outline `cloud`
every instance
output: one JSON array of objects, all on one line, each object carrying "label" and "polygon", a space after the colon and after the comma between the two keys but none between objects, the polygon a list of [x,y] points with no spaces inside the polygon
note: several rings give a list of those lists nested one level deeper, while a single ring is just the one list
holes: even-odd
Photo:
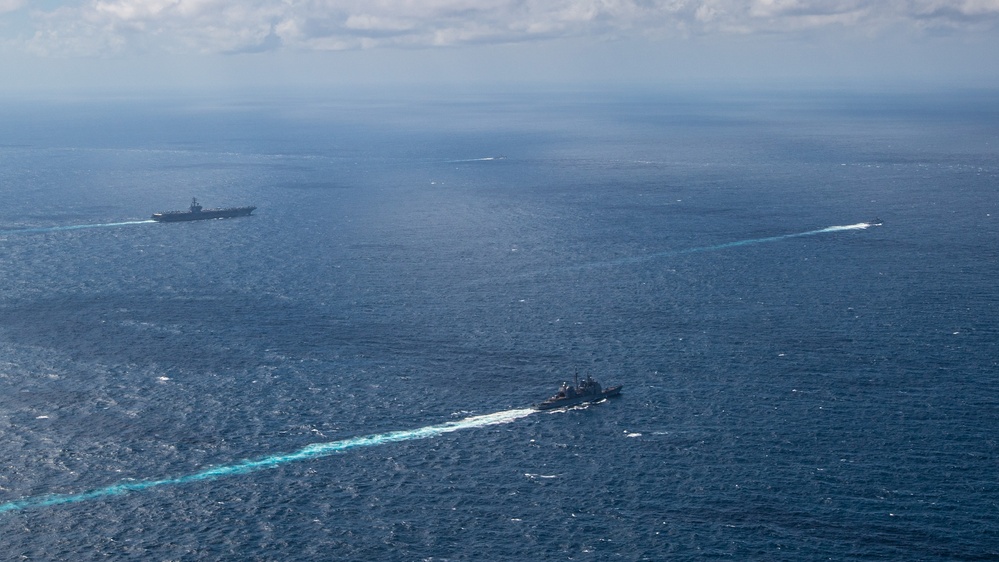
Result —
[{"label": "cloud", "polygon": [[19,9],[25,5],[25,0],[0,0],[0,14],[14,11]]},{"label": "cloud", "polygon": [[[693,35],[798,33],[823,28],[849,28],[875,34],[884,29],[901,27],[916,31],[944,32],[962,30],[989,32],[999,27],[999,0],[385,0],[105,0],[68,2],[61,7],[31,10],[32,29],[16,39],[22,49],[41,55],[75,56],[146,53],[226,53],[277,50],[315,51],[448,46],[468,44],[515,43],[549,39],[583,37],[611,40],[628,37],[680,37]],[[22,0],[0,0],[0,14],[28,9]]]}]

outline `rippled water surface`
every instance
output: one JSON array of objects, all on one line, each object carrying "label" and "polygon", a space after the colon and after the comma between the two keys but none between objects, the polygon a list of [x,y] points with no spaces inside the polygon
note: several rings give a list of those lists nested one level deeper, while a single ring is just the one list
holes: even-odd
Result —
[{"label": "rippled water surface", "polygon": [[[997,448],[999,332],[999,120],[993,95],[962,96],[744,97],[470,97],[448,102],[332,99],[239,104],[184,100],[167,103],[2,102],[0,141],[0,549],[9,559],[332,560],[990,559],[999,556],[999,452]],[[622,397],[589,407],[545,413],[526,410],[579,372],[625,388]],[[257,205],[253,217],[175,224],[148,222],[151,212],[183,208],[194,195],[207,206]]]}]

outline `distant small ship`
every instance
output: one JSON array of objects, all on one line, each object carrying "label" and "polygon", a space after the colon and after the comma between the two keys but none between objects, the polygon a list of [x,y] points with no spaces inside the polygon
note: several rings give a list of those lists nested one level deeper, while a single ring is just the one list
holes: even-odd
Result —
[{"label": "distant small ship", "polygon": [[204,220],[220,218],[229,218],[249,215],[257,208],[254,206],[211,209],[204,209],[198,202],[196,198],[192,198],[192,202],[188,211],[170,211],[158,213],[154,213],[151,218],[155,221],[166,222],[176,222],[183,221]]},{"label": "distant small ship", "polygon": [[613,386],[603,390],[600,384],[589,375],[582,381],[576,380],[574,386],[564,382],[557,394],[534,406],[538,410],[547,410],[566,407],[595,402],[619,395],[623,385]]}]

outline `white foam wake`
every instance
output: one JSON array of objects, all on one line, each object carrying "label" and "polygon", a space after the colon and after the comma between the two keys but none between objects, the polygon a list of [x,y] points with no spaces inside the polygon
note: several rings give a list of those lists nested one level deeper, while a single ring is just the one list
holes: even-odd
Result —
[{"label": "white foam wake", "polygon": [[[760,238],[747,239],[723,243],[710,246],[696,247],[667,251],[644,255],[623,257],[618,259],[565,266],[559,269],[563,271],[572,271],[614,267],[642,263],[663,258],[698,253],[725,250],[745,246],[776,242],[791,239],[852,230],[861,230],[880,225],[880,222],[831,226],[819,229],[807,231]],[[551,269],[522,273],[514,277],[528,277],[551,273]]]},{"label": "white foam wake", "polygon": [[868,223],[859,223],[851,225],[833,226],[828,227],[817,232],[831,232],[851,230],[861,230],[866,229],[875,225],[872,223]]},{"label": "white foam wake", "polygon": [[149,224],[157,222],[151,219],[146,220],[91,224],[43,227],[16,229],[0,230],[0,235],[40,233],[64,231],[85,229],[126,226],[132,225]]},{"label": "white foam wake", "polygon": [[499,160],[503,160],[506,158],[503,156],[493,156],[489,157],[472,158],[464,159],[448,160],[447,163],[455,163],[478,162],[483,162]]},{"label": "white foam wake", "polygon": [[144,490],[161,486],[182,484],[216,479],[224,477],[245,474],[294,462],[323,457],[358,447],[368,447],[390,443],[423,439],[467,429],[478,428],[512,422],[535,413],[534,409],[515,409],[470,417],[460,420],[408,430],[403,430],[357,437],[324,443],[314,443],[292,453],[275,455],[219,466],[173,478],[157,480],[130,481],[76,494],[53,494],[31,497],[0,504],[0,514],[33,508],[80,502]]}]

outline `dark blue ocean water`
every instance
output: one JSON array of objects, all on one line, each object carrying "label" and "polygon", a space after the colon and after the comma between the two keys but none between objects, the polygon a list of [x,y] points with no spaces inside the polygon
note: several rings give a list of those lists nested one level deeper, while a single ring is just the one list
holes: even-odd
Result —
[{"label": "dark blue ocean water", "polygon": [[[957,95],[487,95],[230,100],[3,101],[0,116],[0,558],[14,560],[569,560],[822,559],[977,560],[999,558],[999,288],[999,94]],[[553,414],[524,411],[578,371],[626,388],[615,401]],[[207,206],[258,205],[254,217],[182,224],[142,223],[152,212],[183,208],[194,195]]]}]

